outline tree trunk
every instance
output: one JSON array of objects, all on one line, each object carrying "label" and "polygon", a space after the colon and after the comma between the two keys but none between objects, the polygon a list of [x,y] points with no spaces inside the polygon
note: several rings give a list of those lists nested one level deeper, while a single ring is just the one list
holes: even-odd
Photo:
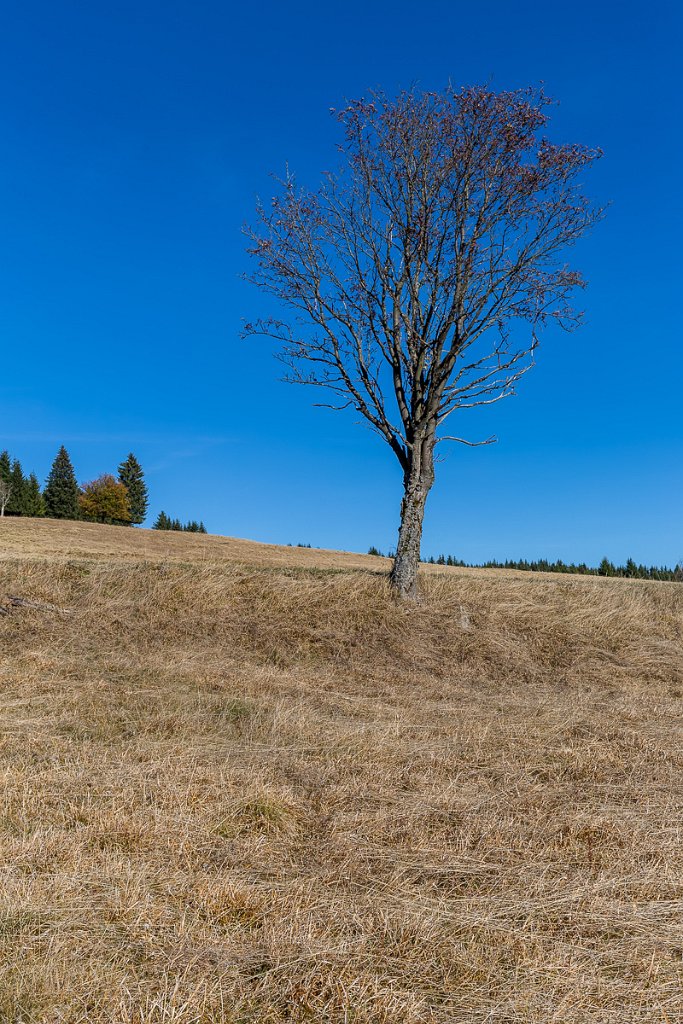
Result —
[{"label": "tree trunk", "polygon": [[393,589],[400,597],[414,600],[418,597],[417,583],[423,522],[427,497],[434,480],[433,457],[434,440],[432,432],[422,442],[415,445],[407,468],[404,475],[404,494],[401,506],[401,519],[396,554],[390,577]]}]

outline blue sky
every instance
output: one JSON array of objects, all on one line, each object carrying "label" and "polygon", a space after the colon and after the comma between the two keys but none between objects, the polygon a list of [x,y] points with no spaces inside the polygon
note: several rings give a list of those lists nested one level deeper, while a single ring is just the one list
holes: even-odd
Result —
[{"label": "blue sky", "polygon": [[0,443],[44,478],[59,444],[66,443],[82,481],[114,468],[131,448],[146,468],[154,512],[204,519],[210,531],[268,541],[360,550],[394,545],[401,479],[390,450],[350,416],[312,408],[315,394],[282,383],[268,342],[239,340],[240,321],[258,316],[263,298],[238,276],[248,267],[241,225],[251,217],[256,197],[273,194],[269,174],[289,166],[311,187],[336,160],[337,129],[328,109],[377,85],[391,92],[415,83],[430,89],[487,81],[506,89],[540,82],[560,101],[551,125],[552,138],[601,146],[606,154],[587,181],[591,195],[612,203],[608,215],[572,256],[591,284],[582,297],[586,324],[574,335],[546,333],[536,365],[513,398],[485,412],[461,413],[457,432],[471,438],[496,433],[497,446],[449,449],[428,504],[423,550],[428,555],[447,551],[466,559],[537,557],[670,563],[683,558],[683,355],[680,320],[683,137],[679,101],[683,17],[674,2],[574,4],[425,2],[275,3],[231,4],[214,0],[118,0],[117,4],[25,1],[4,7],[0,51],[3,156],[0,162]]}]

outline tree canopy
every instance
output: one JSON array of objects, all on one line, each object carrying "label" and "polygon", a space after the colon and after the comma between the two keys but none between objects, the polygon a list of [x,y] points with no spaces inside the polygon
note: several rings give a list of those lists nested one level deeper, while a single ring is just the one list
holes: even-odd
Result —
[{"label": "tree canopy", "polygon": [[131,521],[131,512],[128,492],[124,484],[109,474],[104,474],[97,479],[84,485],[80,498],[80,506],[83,518],[105,523],[128,525]]}]

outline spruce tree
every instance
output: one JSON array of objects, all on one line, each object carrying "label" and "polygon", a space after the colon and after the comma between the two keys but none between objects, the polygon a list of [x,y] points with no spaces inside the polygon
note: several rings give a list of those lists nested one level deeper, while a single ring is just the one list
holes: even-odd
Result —
[{"label": "spruce tree", "polygon": [[13,460],[9,483],[11,487],[11,495],[6,508],[6,514],[16,516],[26,515],[25,507],[26,491],[26,483],[19,460]]},{"label": "spruce tree", "polygon": [[25,482],[25,515],[32,517],[43,517],[45,514],[45,503],[40,488],[39,482],[35,473],[31,473],[29,477]]},{"label": "spruce tree", "polygon": [[153,529],[158,530],[169,530],[171,527],[171,522],[169,516],[163,511],[161,511],[158,516],[153,526]]},{"label": "spruce tree", "polygon": [[72,464],[66,448],[62,445],[53,463],[46,485],[44,494],[46,513],[49,518],[64,519],[80,519],[79,496],[79,490]]},{"label": "spruce tree", "polygon": [[125,461],[121,463],[118,469],[119,480],[127,489],[132,524],[138,525],[144,522],[148,507],[148,490],[144,478],[144,473],[134,454],[130,453]]}]

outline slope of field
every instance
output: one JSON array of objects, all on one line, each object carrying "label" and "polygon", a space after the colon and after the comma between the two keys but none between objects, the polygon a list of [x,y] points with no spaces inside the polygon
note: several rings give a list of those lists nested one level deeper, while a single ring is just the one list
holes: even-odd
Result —
[{"label": "slope of field", "polygon": [[0,809],[0,1022],[162,1024],[279,1024],[286,1021],[361,1024],[541,1024],[617,1024],[683,1021],[683,587],[674,584],[448,569],[424,573],[422,602],[415,608],[394,603],[378,558],[257,545],[229,539],[50,522],[0,522],[0,606],[12,595],[61,609],[14,607],[0,618],[2,805]]},{"label": "slope of field", "polygon": [[388,560],[367,555],[264,544],[225,537],[168,531],[142,530],[74,522],[24,519],[7,519],[0,534],[0,558],[15,555],[28,558],[91,558],[110,561],[157,561],[213,563],[239,562],[255,566],[293,566],[317,568],[379,568],[390,565]]}]

